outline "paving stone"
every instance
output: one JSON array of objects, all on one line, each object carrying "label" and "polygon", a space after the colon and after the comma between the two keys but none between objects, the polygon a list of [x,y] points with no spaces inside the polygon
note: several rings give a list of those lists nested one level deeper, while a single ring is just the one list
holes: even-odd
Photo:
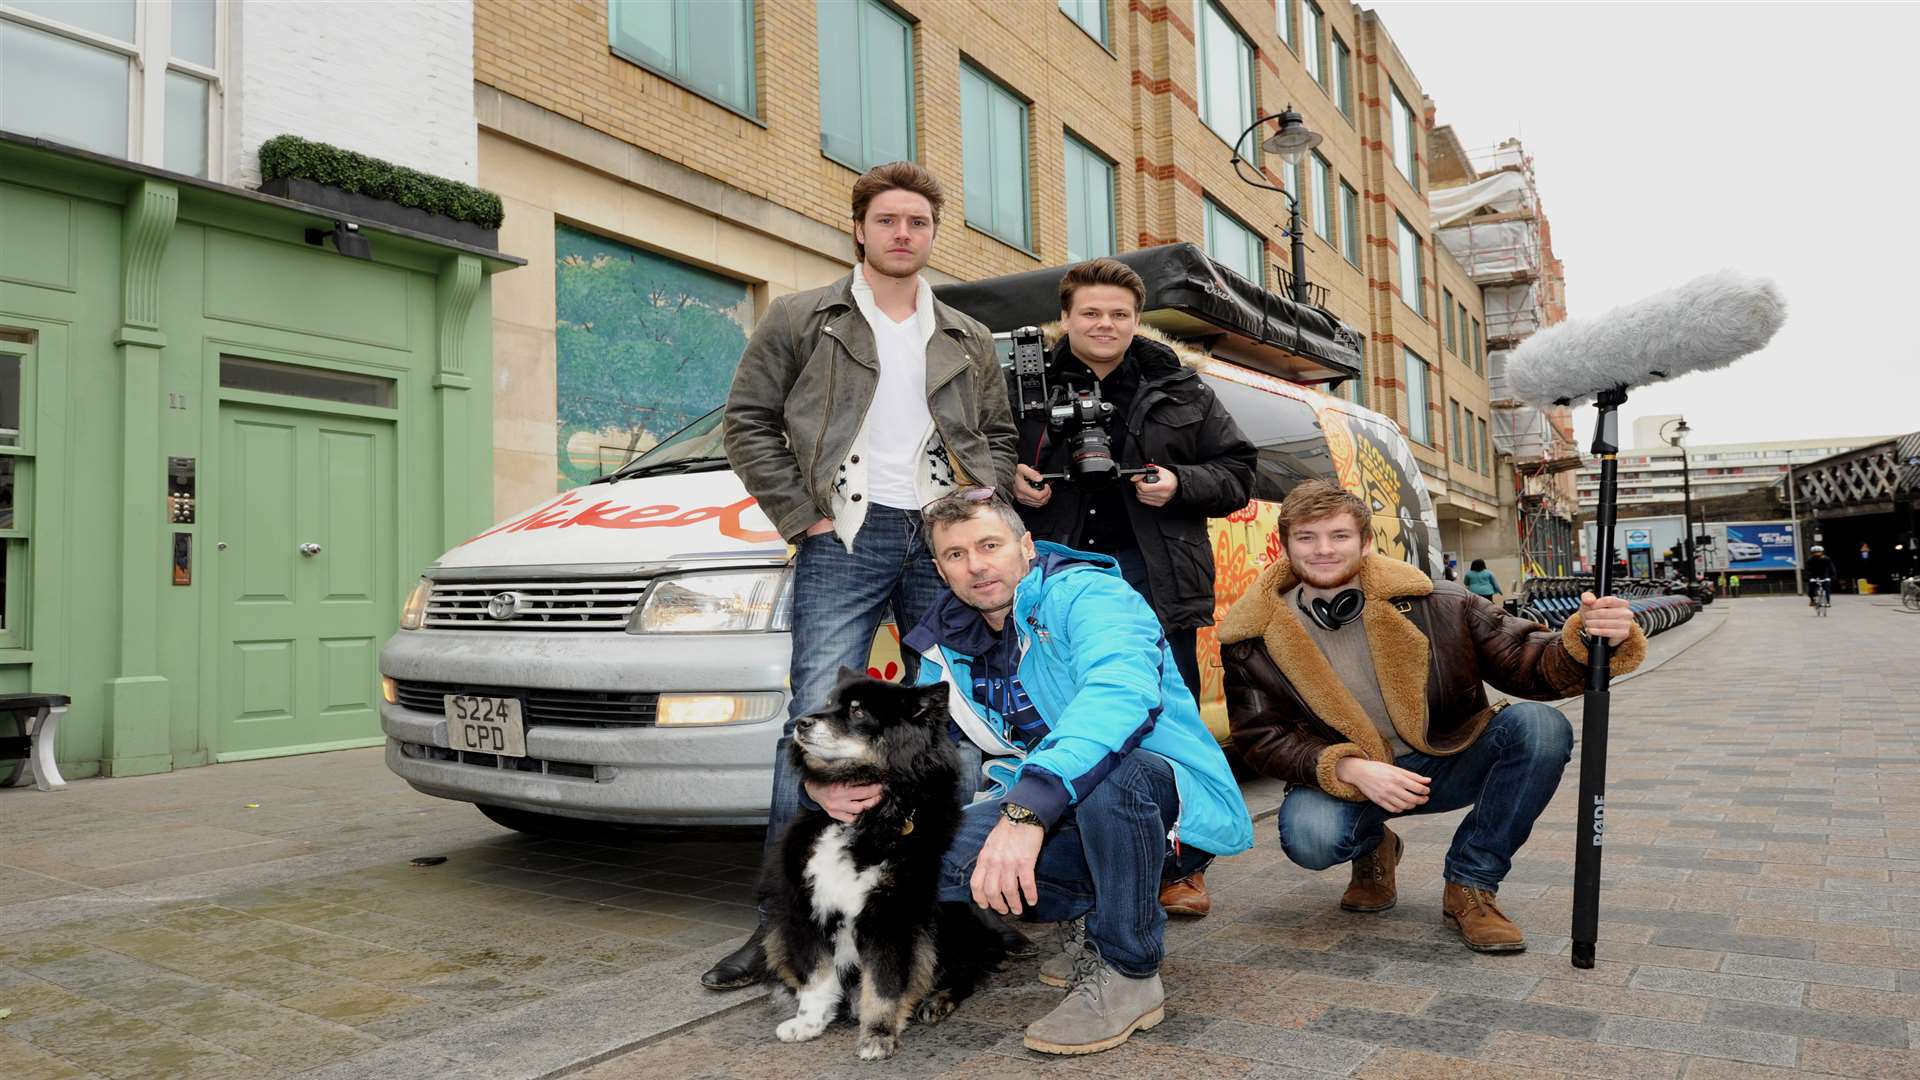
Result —
[{"label": "paving stone", "polygon": [[1471,1055],[1483,1045],[1493,1029],[1491,1025],[1458,1022],[1426,1015],[1415,1017],[1336,1005],[1327,1009],[1305,1026],[1306,1030],[1358,1040],[1369,1043],[1417,1048],[1459,1056]]},{"label": "paving stone", "polygon": [[1791,1006],[1801,1004],[1805,995],[1805,983],[1690,970],[1646,966],[1638,969],[1629,984],[1632,988]]},{"label": "paving stone", "polygon": [[1541,980],[1527,1000],[1548,1004],[1573,1007],[1604,1014],[1622,1014],[1677,1021],[1696,1022],[1703,1020],[1713,1000],[1689,995],[1582,983],[1550,978]]},{"label": "paving stone", "polygon": [[1486,1060],[1614,1080],[1643,1080],[1654,1077],[1671,1078],[1678,1076],[1687,1059],[1679,1054],[1621,1046],[1612,1046],[1527,1033],[1495,1032],[1479,1055]]},{"label": "paving stone", "polygon": [[1540,1003],[1535,1000],[1517,1001],[1458,994],[1440,994],[1426,1008],[1422,1014],[1464,1024],[1484,1026],[1493,1029],[1529,1032],[1579,1039],[1591,1039],[1601,1024],[1602,1014],[1590,1010]]},{"label": "paving stone", "polygon": [[1896,989],[1897,983],[1894,973],[1889,969],[1733,953],[1728,955],[1719,970],[1727,974],[1761,976],[1769,978],[1813,982],[1821,982],[1886,990]]},{"label": "paving stone", "polygon": [[1798,1042],[1792,1037],[1726,1029],[1707,1024],[1689,1024],[1638,1017],[1613,1017],[1606,1020],[1598,1037],[1601,1042],[1723,1058],[1760,1064],[1791,1065],[1798,1061]]},{"label": "paving stone", "polygon": [[1732,952],[1808,960],[1813,959],[1814,943],[1808,940],[1733,933],[1711,933],[1687,930],[1668,929],[1656,934],[1651,944],[1727,953]]},{"label": "paving stone", "polygon": [[1752,1002],[1716,1001],[1708,1014],[1706,1023],[1748,1030],[1900,1048],[1908,1046],[1907,1020],[1811,1008],[1773,1006]]},{"label": "paving stone", "polygon": [[1229,1020],[1222,1020],[1204,1030],[1193,1043],[1197,1048],[1258,1061],[1344,1074],[1351,1071],[1376,1050],[1375,1045],[1357,1040],[1302,1031],[1272,1028]]}]

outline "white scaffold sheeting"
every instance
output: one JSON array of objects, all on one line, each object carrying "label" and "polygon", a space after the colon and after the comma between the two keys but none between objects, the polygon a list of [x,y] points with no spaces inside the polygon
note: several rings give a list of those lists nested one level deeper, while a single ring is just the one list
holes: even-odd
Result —
[{"label": "white scaffold sheeting", "polygon": [[1501,212],[1534,209],[1534,195],[1525,177],[1516,172],[1502,171],[1465,185],[1434,190],[1429,193],[1429,203],[1433,219],[1433,228],[1440,229],[1462,222],[1483,210]]},{"label": "white scaffold sheeting", "polygon": [[1498,408],[1493,410],[1492,436],[1497,451],[1510,455],[1519,461],[1538,461],[1545,457],[1551,444],[1551,427],[1544,413],[1535,407],[1527,406],[1518,408]]},{"label": "white scaffold sheeting", "polygon": [[1482,290],[1486,318],[1485,325],[1487,336],[1496,338],[1521,337],[1535,332],[1542,327],[1543,314],[1538,303],[1536,285],[1528,283],[1519,285],[1489,286]]},{"label": "white scaffold sheeting", "polygon": [[1528,219],[1486,223],[1464,222],[1438,230],[1436,234],[1447,249],[1476,281],[1501,278],[1515,273],[1537,270],[1539,244],[1536,221]]}]

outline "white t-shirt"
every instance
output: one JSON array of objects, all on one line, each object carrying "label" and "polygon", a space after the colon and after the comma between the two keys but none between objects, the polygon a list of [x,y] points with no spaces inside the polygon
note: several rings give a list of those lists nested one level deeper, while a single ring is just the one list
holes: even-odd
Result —
[{"label": "white t-shirt", "polygon": [[876,309],[868,314],[876,346],[879,371],[878,383],[868,415],[868,444],[867,499],[879,505],[908,510],[919,510],[915,478],[925,465],[917,459],[932,421],[926,397],[926,324],[917,314],[898,324]]}]

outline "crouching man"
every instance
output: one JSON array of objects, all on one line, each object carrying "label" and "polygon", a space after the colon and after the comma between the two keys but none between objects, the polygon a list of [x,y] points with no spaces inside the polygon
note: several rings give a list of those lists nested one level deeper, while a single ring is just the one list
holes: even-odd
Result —
[{"label": "crouching man", "polygon": [[1158,900],[1162,878],[1181,877],[1214,856],[1236,855],[1252,846],[1252,823],[1223,753],[1202,722],[1153,609],[1123,578],[1112,558],[1031,540],[1016,510],[988,488],[945,495],[921,511],[931,553],[951,592],[904,640],[921,655],[920,682],[947,681],[954,724],[983,755],[987,795],[968,809],[943,870],[940,899],[1053,922],[1084,919],[1084,936],[1071,937],[1062,1003],[1026,1028],[1025,1046],[1046,1053],[1083,1054],[1108,1049],[1161,1022],[1164,995],[1158,975],[1166,916]]},{"label": "crouching man", "polygon": [[[1405,562],[1372,554],[1366,505],[1336,485],[1312,480],[1295,488],[1283,502],[1278,523],[1285,551],[1231,610],[1220,629],[1230,723],[1237,750],[1251,767],[1290,783],[1278,817],[1282,847],[1292,862],[1316,871],[1351,862],[1353,878],[1340,903],[1349,912],[1379,912],[1394,906],[1402,840],[1385,824],[1397,815],[1447,812],[1471,805],[1446,854],[1442,918],[1477,952],[1516,952],[1525,948],[1523,932],[1497,907],[1496,894],[1514,856],[1551,800],[1572,751],[1572,729],[1564,715],[1541,702],[1579,694],[1584,686],[1589,634],[1616,645],[1609,668],[1616,677],[1634,669],[1645,656],[1645,639],[1623,598],[1582,596],[1582,608],[1559,633],[1506,614],[1453,582],[1437,582]],[[1488,704],[1483,682],[1531,702]]]}]

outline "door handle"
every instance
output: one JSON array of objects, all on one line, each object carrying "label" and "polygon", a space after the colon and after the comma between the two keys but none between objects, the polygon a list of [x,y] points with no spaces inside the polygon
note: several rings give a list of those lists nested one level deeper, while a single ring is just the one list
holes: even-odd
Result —
[{"label": "door handle", "polygon": [[309,542],[300,545],[298,549],[301,555],[308,557],[312,557],[321,553],[322,549],[321,544]]}]

